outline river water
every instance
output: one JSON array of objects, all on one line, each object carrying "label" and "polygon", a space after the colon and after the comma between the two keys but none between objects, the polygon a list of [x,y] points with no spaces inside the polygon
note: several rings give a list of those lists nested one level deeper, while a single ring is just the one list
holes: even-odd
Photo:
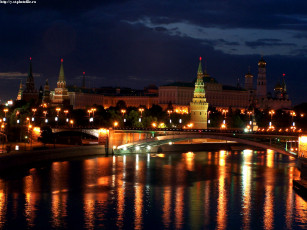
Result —
[{"label": "river water", "polygon": [[20,172],[8,173],[1,176],[0,183],[0,229],[6,229],[307,229],[307,202],[293,191],[292,178],[299,178],[299,172],[295,167],[295,160],[275,153],[271,150],[263,151],[246,150],[229,152],[221,150],[216,152],[205,152],[166,154],[138,154],[80,159],[75,159],[71,161],[57,162]]}]

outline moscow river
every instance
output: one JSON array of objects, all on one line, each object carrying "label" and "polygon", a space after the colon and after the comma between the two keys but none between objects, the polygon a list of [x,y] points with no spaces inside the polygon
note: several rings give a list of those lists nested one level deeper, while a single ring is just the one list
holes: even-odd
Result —
[{"label": "moscow river", "polygon": [[299,172],[295,167],[295,160],[283,155],[277,154],[270,150],[262,151],[245,150],[241,151],[227,151],[221,150],[210,152],[193,152],[170,154],[135,154],[70,160],[72,161],[55,162],[32,169],[1,174],[0,183],[0,229],[307,229],[307,202],[293,191],[292,178],[299,178]]}]

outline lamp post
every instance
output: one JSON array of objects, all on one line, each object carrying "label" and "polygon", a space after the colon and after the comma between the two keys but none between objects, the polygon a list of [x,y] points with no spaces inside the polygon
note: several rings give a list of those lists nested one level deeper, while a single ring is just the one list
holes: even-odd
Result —
[{"label": "lamp post", "polygon": [[48,112],[46,110],[44,111],[43,112],[43,113],[45,117],[45,123],[48,123],[48,119],[46,117]]},{"label": "lamp post", "polygon": [[224,126],[221,128],[226,128],[226,114],[228,113],[228,109],[223,109],[222,112],[223,115],[224,113],[224,117],[223,124],[225,124],[221,126]]},{"label": "lamp post", "polygon": [[69,122],[69,120],[67,116],[69,112],[68,110],[65,110],[63,111],[66,117],[66,122]]},{"label": "lamp post", "polygon": [[5,116],[3,120],[5,123],[6,119],[6,114],[8,111],[8,109],[7,108],[3,109],[3,110],[5,114]]},{"label": "lamp post", "polygon": [[74,120],[70,120],[71,127],[73,128],[74,122]]},{"label": "lamp post", "polygon": [[34,122],[35,120],[35,114],[37,110],[36,108],[32,108],[33,116],[31,120]]},{"label": "lamp post", "polygon": [[269,113],[271,116],[271,120],[269,126],[272,127],[273,126],[272,122],[272,118],[275,113],[275,111],[274,110],[270,110]]},{"label": "lamp post", "polygon": [[171,110],[167,110],[167,112],[169,116],[169,123],[172,123],[170,116],[171,115],[173,111]]},{"label": "lamp post", "polygon": [[126,120],[124,117],[126,112],[126,110],[125,109],[121,109],[121,112],[123,116],[123,121],[125,124]]},{"label": "lamp post", "polygon": [[144,110],[144,108],[139,108],[139,110],[141,114],[140,119],[139,117],[139,122],[143,121],[142,120],[142,113]]}]

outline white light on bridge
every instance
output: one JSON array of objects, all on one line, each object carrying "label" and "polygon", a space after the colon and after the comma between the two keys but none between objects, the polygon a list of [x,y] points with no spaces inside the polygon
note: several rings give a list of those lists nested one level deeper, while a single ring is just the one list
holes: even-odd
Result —
[{"label": "white light on bridge", "polygon": [[139,122],[141,122],[141,118],[139,118]]},{"label": "white light on bridge", "polygon": [[48,123],[48,119],[45,119],[45,123]]},{"label": "white light on bridge", "polygon": [[55,117],[55,121],[57,122],[58,121],[58,117]]},{"label": "white light on bridge", "polygon": [[181,124],[182,123],[182,119],[179,119],[179,123]]},{"label": "white light on bridge", "polygon": [[19,118],[17,121],[17,124],[21,123],[20,122]]},{"label": "white light on bridge", "polygon": [[151,146],[147,146],[147,150],[150,150],[151,148]]},{"label": "white light on bridge", "polygon": [[138,146],[136,146],[136,150],[139,151],[140,149],[140,147]]},{"label": "white light on bridge", "polygon": [[95,121],[94,120],[94,118],[92,117],[88,120],[91,122]]},{"label": "white light on bridge", "polygon": [[69,122],[69,118],[66,118],[66,122]]},{"label": "white light on bridge", "polygon": [[32,122],[35,121],[35,118],[33,117],[31,118]]},{"label": "white light on bridge", "polygon": [[126,118],[124,118],[124,122],[126,122]]},{"label": "white light on bridge", "polygon": [[208,120],[208,124],[212,123],[210,122],[212,121]]}]

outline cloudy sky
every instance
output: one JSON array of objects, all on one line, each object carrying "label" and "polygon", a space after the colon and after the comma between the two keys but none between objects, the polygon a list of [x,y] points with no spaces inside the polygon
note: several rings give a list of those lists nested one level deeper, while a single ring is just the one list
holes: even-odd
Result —
[{"label": "cloudy sky", "polygon": [[249,65],[252,73],[257,76],[257,62],[262,54],[267,62],[268,91],[273,91],[273,87],[285,72],[290,99],[296,104],[306,101],[307,53],[307,0],[259,0],[255,1],[235,0],[126,0],[94,0],[90,1],[44,0],[36,0],[35,4],[0,4],[0,99],[4,100],[16,97],[21,78],[25,83],[29,57],[32,57],[36,86],[39,87],[48,78],[51,87],[55,87],[60,65],[60,58],[64,58],[64,66],[67,84],[72,85],[80,85],[82,72],[86,72],[88,87],[113,86],[125,86],[140,89],[149,84],[163,85],[175,81],[191,81],[196,75],[199,55],[203,57],[208,73],[223,84],[236,85],[238,77],[242,84]]}]

